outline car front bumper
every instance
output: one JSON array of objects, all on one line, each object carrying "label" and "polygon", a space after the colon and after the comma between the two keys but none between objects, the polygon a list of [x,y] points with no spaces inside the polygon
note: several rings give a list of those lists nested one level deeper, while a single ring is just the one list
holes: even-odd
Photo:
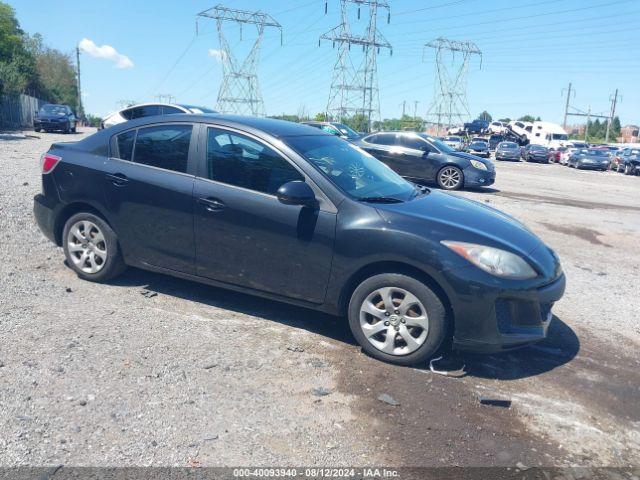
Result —
[{"label": "car front bumper", "polygon": [[467,187],[476,187],[487,186],[492,185],[495,181],[496,174],[495,170],[479,170],[474,167],[470,167],[464,170],[464,185]]},{"label": "car front bumper", "polygon": [[564,294],[566,283],[564,273],[548,284],[537,285],[530,288],[498,288],[498,282],[484,285],[478,283],[482,274],[475,275],[468,267],[457,271],[445,272],[447,279],[456,290],[460,288],[453,306],[455,318],[454,347],[460,350],[489,353],[510,350],[543,340],[546,336],[549,325],[553,316],[552,307]]},{"label": "car front bumper", "polygon": [[577,167],[581,169],[600,170],[606,169],[608,168],[608,164],[602,163],[591,163],[578,162]]},{"label": "car front bumper", "polygon": [[70,122],[67,120],[59,121],[43,120],[36,119],[34,122],[34,128],[37,128],[45,130],[64,130],[70,128]]},{"label": "car front bumper", "polygon": [[479,156],[487,158],[490,156],[490,152],[488,151],[479,151],[469,150],[468,154],[469,153],[473,155]]},{"label": "car front bumper", "polygon": [[520,154],[518,153],[506,153],[496,152],[495,156],[496,160],[512,160],[516,161],[516,160],[520,161]]},{"label": "car front bumper", "polygon": [[530,155],[528,158],[529,161],[539,162],[548,163],[549,161],[548,156],[544,155],[545,156],[537,155]]}]

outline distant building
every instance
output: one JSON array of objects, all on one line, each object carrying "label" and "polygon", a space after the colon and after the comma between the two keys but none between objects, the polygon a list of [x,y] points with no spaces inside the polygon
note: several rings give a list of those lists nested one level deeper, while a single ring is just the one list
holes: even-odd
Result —
[{"label": "distant building", "polygon": [[618,140],[624,143],[637,143],[640,139],[639,140],[640,134],[640,128],[636,125],[626,125],[621,128],[621,134]]}]

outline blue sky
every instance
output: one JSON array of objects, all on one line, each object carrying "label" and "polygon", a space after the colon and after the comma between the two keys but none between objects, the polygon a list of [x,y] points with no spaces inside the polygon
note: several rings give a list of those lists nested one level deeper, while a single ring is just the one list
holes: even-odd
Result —
[{"label": "blue sky", "polygon": [[[397,0],[388,0],[391,7],[391,24],[382,17],[378,28],[394,47],[393,57],[384,52],[377,58],[382,118],[398,116],[406,99],[408,113],[413,113],[414,101],[418,101],[417,114],[424,114],[433,96],[435,73],[433,55],[422,61],[422,44],[439,36],[475,42],[483,52],[482,68],[477,60],[471,63],[468,79],[468,99],[472,116],[486,109],[495,117],[515,117],[529,113],[561,124],[564,106],[562,91],[572,81],[575,94],[570,103],[585,112],[590,105],[594,113],[606,113],[610,107],[609,97],[618,87],[622,98],[617,111],[623,124],[640,122],[640,54],[637,37],[640,27],[640,0]],[[208,50],[220,48],[213,23],[200,23],[199,35],[195,37],[195,14],[217,4],[218,0],[55,1],[18,0],[8,1],[15,9],[24,31],[43,34],[46,43],[70,54],[84,37],[99,46],[109,45],[134,63],[131,68],[117,68],[115,61],[83,54],[81,59],[85,109],[100,116],[116,109],[118,100],[152,101],[155,94],[171,94],[181,102],[214,107],[221,78],[221,64]],[[266,31],[263,43],[259,73],[267,114],[317,112],[325,109],[336,52],[328,41],[318,47],[318,37],[339,23],[339,0],[328,0],[327,16],[323,0],[219,0],[228,7],[268,12],[283,25],[285,43],[281,46],[278,31]],[[236,28],[226,30],[231,44],[241,53],[247,50],[252,32],[248,27],[241,42]],[[354,33],[365,28],[365,14],[360,21],[352,17]]]}]

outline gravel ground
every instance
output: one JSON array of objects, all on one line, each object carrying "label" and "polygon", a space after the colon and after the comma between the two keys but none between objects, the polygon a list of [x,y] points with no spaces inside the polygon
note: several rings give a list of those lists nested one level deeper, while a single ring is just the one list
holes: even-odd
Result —
[{"label": "gravel ground", "polygon": [[[637,288],[640,260],[637,243],[640,233],[640,178],[611,173],[577,171],[556,165],[497,163],[498,179],[493,189],[459,193],[503,210],[522,220],[560,254],[568,279],[567,294],[556,307],[549,339],[539,345],[508,354],[489,356],[465,356],[468,375],[460,380],[434,375],[425,368],[395,368],[362,355],[342,320],[306,310],[133,269],[108,286],[81,281],[64,265],[62,251],[47,241],[34,224],[31,199],[40,188],[38,156],[54,141],[79,139],[83,135],[25,134],[0,134],[0,256],[0,466],[33,465],[117,466],[334,465],[448,466],[533,465],[636,466],[640,464],[639,348],[640,334]],[[510,409],[479,405],[480,395],[511,399]],[[380,394],[389,394],[399,405],[378,401]]]}]

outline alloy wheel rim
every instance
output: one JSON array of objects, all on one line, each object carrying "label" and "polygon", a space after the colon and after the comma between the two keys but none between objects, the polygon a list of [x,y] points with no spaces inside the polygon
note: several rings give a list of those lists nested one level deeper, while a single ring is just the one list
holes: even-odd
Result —
[{"label": "alloy wheel rim", "polygon": [[429,321],[426,309],[420,300],[408,290],[397,287],[384,287],[375,290],[366,297],[360,308],[360,327],[368,342],[377,349],[387,354],[397,356],[406,355],[415,351],[423,345],[428,335],[429,329]]},{"label": "alloy wheel rim", "polygon": [[70,258],[76,267],[85,273],[94,274],[102,270],[107,260],[107,247],[105,238],[103,233],[95,223],[87,220],[82,220],[73,224],[69,231],[67,239],[67,246]]},{"label": "alloy wheel rim", "polygon": [[440,174],[440,180],[442,185],[447,188],[454,188],[459,184],[461,177],[459,170],[452,168],[445,168]]}]

